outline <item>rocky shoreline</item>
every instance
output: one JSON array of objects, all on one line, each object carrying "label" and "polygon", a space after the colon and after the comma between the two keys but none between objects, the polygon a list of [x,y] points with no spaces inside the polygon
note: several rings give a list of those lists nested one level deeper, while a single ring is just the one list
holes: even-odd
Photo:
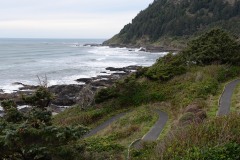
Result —
[{"label": "rocky shoreline", "polygon": [[[54,112],[58,113],[62,111],[65,108],[76,104],[80,104],[82,100],[81,94],[83,96],[82,92],[84,92],[84,94],[89,94],[83,90],[87,87],[92,95],[87,95],[90,96],[94,96],[94,93],[99,89],[110,86],[111,85],[118,80],[132,73],[137,71],[137,69],[141,66],[129,66],[127,67],[120,68],[110,67],[106,68],[106,70],[111,72],[109,75],[106,71],[101,73],[105,75],[98,75],[97,77],[85,78],[80,78],[75,80],[80,83],[78,84],[60,85],[56,85],[48,87],[49,91],[54,94],[55,97],[51,104],[50,109]],[[23,86],[17,91],[13,93],[1,93],[0,96],[0,101],[8,99],[11,99],[15,101],[18,106],[20,106],[27,105],[21,100],[22,95],[30,95],[40,86],[35,86],[23,84],[18,82],[14,83],[14,84]],[[0,109],[0,114],[4,113]],[[20,109],[23,110],[27,110],[24,108]]]},{"label": "rocky shoreline", "polygon": [[156,52],[176,52],[180,51],[178,49],[170,48],[163,47],[159,46],[155,46],[149,45],[145,46],[133,45],[117,44],[111,44],[109,45],[102,45],[104,46],[108,46],[114,48],[118,47],[121,48],[139,48],[140,50],[141,51],[153,53]]},{"label": "rocky shoreline", "polygon": [[167,47],[160,46],[146,45],[141,46],[139,45],[123,44],[108,44],[102,43],[104,44],[84,44],[84,46],[97,47],[103,46],[107,46],[113,48],[128,48],[129,50],[130,51],[134,49],[139,49],[139,51],[150,52],[150,53],[157,52],[178,52],[179,50],[179,49]]}]

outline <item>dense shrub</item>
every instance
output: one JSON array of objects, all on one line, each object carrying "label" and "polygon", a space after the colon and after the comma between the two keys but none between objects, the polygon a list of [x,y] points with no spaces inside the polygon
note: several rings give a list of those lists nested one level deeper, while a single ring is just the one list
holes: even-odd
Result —
[{"label": "dense shrub", "polygon": [[[42,87],[37,90],[35,94],[24,98],[25,102],[32,106],[26,113],[21,113],[17,108],[13,101],[3,101],[2,104],[5,114],[0,120],[0,159],[23,159],[28,160],[32,159],[39,160],[48,160],[52,159],[63,150],[64,146],[73,141],[80,138],[87,130],[83,127],[79,126],[73,127],[61,127],[53,126],[51,122],[52,118],[52,113],[46,109],[50,103],[52,97],[46,88]],[[62,159],[66,159],[65,157],[61,157]]]},{"label": "dense shrub", "polygon": [[212,78],[208,79],[207,79],[199,83],[197,87],[196,92],[198,98],[207,98],[207,97],[209,94],[214,95],[216,94],[218,87],[219,84],[218,81]]},{"label": "dense shrub", "polygon": [[113,85],[112,87],[104,88],[97,92],[97,94],[95,96],[95,101],[96,103],[100,103],[112,98],[114,98],[118,96],[118,94],[115,87]]},{"label": "dense shrub", "polygon": [[190,42],[187,48],[183,51],[184,57],[188,63],[192,63],[194,64],[201,65],[220,64],[225,64],[240,65],[240,46],[234,38],[232,37],[226,32],[222,30],[218,29],[214,29],[202,35],[196,39]]},{"label": "dense shrub", "polygon": [[223,66],[225,67],[221,67],[218,72],[217,79],[219,82],[223,82],[236,77],[239,76],[240,72],[240,67],[238,66]]},{"label": "dense shrub", "polygon": [[170,79],[177,75],[180,75],[186,72],[186,66],[183,59],[181,54],[174,55],[171,53],[170,53],[165,56],[161,58],[158,59],[156,63],[147,70],[145,74],[146,76],[147,77],[153,80],[160,80],[165,81]]}]

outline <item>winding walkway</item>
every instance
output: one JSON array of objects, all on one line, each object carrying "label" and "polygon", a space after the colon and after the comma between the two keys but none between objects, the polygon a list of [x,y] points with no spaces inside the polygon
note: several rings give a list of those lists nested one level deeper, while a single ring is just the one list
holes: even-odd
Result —
[{"label": "winding walkway", "polygon": [[240,83],[240,79],[236,79],[238,80],[235,80],[231,82],[226,85],[222,94],[219,101],[219,107],[217,115],[219,116],[228,115],[230,111],[231,103],[231,101],[234,90],[239,83]]},{"label": "winding walkway", "polygon": [[157,114],[158,112],[159,117],[157,121],[147,134],[142,137],[142,138],[137,140],[130,145],[129,148],[130,150],[131,146],[131,145],[136,149],[141,149],[142,147],[142,142],[151,142],[157,140],[159,136],[163,130],[168,120],[168,116],[167,113],[163,112],[159,110],[156,110]]},{"label": "winding walkway", "polygon": [[129,112],[124,112],[126,113],[121,113],[115,116],[114,116],[100,125],[90,131],[89,133],[84,136],[84,138],[86,138],[92,136],[96,134],[100,131],[104,129],[110,125],[114,122],[121,118],[122,117],[127,113]]},{"label": "winding walkway", "polygon": [[168,115],[166,113],[159,110],[156,110],[156,112],[157,112],[159,116],[158,120],[150,130],[142,139],[142,141],[154,141],[158,138],[160,134],[163,130],[163,129],[166,124],[168,120]]},{"label": "winding walkway", "polygon": [[[142,141],[155,141],[159,136],[167,122],[168,118],[168,115],[166,113],[159,110],[156,110],[157,114],[158,112],[159,117],[157,121],[147,134],[140,140]],[[116,121],[128,113],[129,112],[124,112],[126,113],[121,113],[111,118],[100,125],[93,129],[87,134],[83,137],[86,138],[92,136],[96,134],[100,131],[104,129],[110,125],[114,122]]]}]

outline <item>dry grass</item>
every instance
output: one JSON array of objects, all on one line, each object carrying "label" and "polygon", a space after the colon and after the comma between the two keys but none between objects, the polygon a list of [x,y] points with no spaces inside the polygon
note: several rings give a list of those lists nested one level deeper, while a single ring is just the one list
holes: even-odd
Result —
[{"label": "dry grass", "polygon": [[106,120],[113,116],[122,112],[126,112],[128,110],[124,109],[115,109],[112,107],[107,107],[109,108],[104,107],[98,108],[91,108],[87,110],[82,110],[80,107],[76,106],[71,108],[70,108],[59,114],[54,117],[53,122],[56,125],[64,126],[75,125],[83,125],[88,127],[93,128],[102,123]]},{"label": "dry grass", "polygon": [[136,108],[134,111],[128,113],[117,121],[112,124],[102,131],[98,133],[95,137],[105,137],[111,141],[113,142],[117,142],[121,145],[127,147],[131,141],[140,138],[149,131],[149,130],[158,118],[157,114],[155,113],[153,109],[151,109],[151,105],[147,105]]},{"label": "dry grass", "polygon": [[159,159],[174,159],[177,157],[187,157],[188,151],[189,150],[195,147],[209,147],[220,146],[225,144],[229,142],[233,142],[240,143],[240,139],[239,135],[240,129],[240,118],[238,114],[234,114],[224,117],[217,117],[204,123],[200,124],[193,124],[187,127],[177,129],[169,133],[165,140],[161,142],[156,146],[154,158]]},{"label": "dry grass", "polygon": [[240,113],[240,84],[238,84],[234,92],[232,99],[231,111],[234,112]]}]

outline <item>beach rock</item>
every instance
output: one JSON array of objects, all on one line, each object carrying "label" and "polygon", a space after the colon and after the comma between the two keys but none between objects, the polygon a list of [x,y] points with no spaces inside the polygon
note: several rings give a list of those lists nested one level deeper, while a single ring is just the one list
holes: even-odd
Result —
[{"label": "beach rock", "polygon": [[[54,94],[55,98],[52,102],[50,107],[53,112],[58,113],[64,110],[61,106],[71,106],[77,104],[81,104],[82,99],[86,98],[92,100],[92,99],[97,91],[98,90],[102,88],[105,88],[112,85],[113,84],[118,80],[125,77],[125,76],[130,74],[139,68],[139,66],[130,66],[126,67],[120,68],[109,67],[106,69],[116,72],[108,75],[100,75],[96,77],[88,78],[80,78],[75,81],[79,82],[83,82],[86,84],[82,85],[75,84],[69,85],[57,85],[49,87],[48,87],[50,92]],[[15,101],[17,105],[22,106],[22,105],[26,105],[22,100],[22,95],[32,95],[34,92],[39,86],[27,85],[24,84],[19,82],[14,83],[17,85],[22,85],[22,86],[19,91],[17,91],[13,93],[1,93],[2,90],[0,90],[0,101],[2,100],[11,99]],[[88,85],[88,90],[89,92],[84,91],[83,88]],[[88,95],[84,95],[83,92],[87,94]],[[21,109],[24,110],[26,109]]]},{"label": "beach rock", "polygon": [[129,74],[126,72],[121,72],[117,73],[113,73],[113,75],[123,76]]},{"label": "beach rock", "polygon": [[108,86],[112,84],[112,81],[106,80],[96,80],[98,81],[94,81],[90,84],[93,86],[99,88],[100,87],[104,87]]},{"label": "beach rock", "polygon": [[83,82],[87,84],[91,82],[92,80],[92,78],[80,78],[75,81],[79,82]]},{"label": "beach rock", "polygon": [[119,68],[111,67],[107,67],[106,70],[113,71],[126,71],[125,68]]},{"label": "beach rock", "polygon": [[99,73],[103,73],[106,74],[108,72],[104,71]]},{"label": "beach rock", "polygon": [[20,82],[15,82],[11,84],[14,85],[23,85],[24,87],[24,84]]},{"label": "beach rock", "polygon": [[88,43],[90,44],[84,44],[83,46],[98,47],[103,45],[100,44],[94,43]]},{"label": "beach rock", "polygon": [[141,51],[146,52],[147,50],[147,49],[142,47],[138,50]]},{"label": "beach rock", "polygon": [[70,106],[76,104],[76,95],[80,92],[83,87],[82,85],[57,85],[49,87],[49,91],[54,94],[55,94],[55,97],[53,101],[52,100],[52,104],[59,106]]},{"label": "beach rock", "polygon": [[3,117],[4,116],[4,112],[0,110],[0,117]]},{"label": "beach rock", "polygon": [[128,73],[138,69],[140,66],[129,66],[120,68],[111,67],[107,67],[106,70],[120,72],[128,72]]},{"label": "beach rock", "polygon": [[23,85],[23,87],[20,87],[19,90],[24,90],[26,91],[31,90],[29,91],[34,90],[35,90],[40,86],[27,85]]}]

